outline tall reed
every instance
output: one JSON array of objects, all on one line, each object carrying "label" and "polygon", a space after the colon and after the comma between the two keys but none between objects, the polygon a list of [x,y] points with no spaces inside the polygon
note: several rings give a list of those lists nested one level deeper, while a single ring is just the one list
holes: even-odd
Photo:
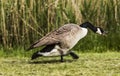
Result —
[{"label": "tall reed", "polygon": [[120,37],[119,33],[120,29],[120,11],[119,9],[120,5],[120,1],[118,0],[0,0],[0,44],[1,42],[0,46],[4,47],[5,48],[24,47],[24,48],[28,47],[31,43],[37,40],[43,36],[47,33],[53,30],[58,28],[63,25],[67,23],[75,23],[80,24],[86,21],[88,21],[97,26],[99,26],[103,28],[108,31],[108,33],[107,37],[101,37],[90,32],[90,33],[85,39],[81,40],[75,48],[76,50],[80,50],[80,49],[84,51],[84,50],[93,49],[96,51],[102,50],[103,51],[111,49],[120,51],[119,50],[120,48]]}]

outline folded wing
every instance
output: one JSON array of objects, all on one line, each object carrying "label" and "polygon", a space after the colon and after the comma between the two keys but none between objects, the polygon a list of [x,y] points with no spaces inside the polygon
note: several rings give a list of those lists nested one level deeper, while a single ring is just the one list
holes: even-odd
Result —
[{"label": "folded wing", "polygon": [[66,36],[71,32],[72,28],[70,25],[68,25],[60,27],[58,30],[53,31],[49,33],[45,36],[40,39],[31,45],[27,50],[29,50],[37,47],[49,45],[54,44],[58,44],[62,43],[62,38],[63,40],[65,36]]}]

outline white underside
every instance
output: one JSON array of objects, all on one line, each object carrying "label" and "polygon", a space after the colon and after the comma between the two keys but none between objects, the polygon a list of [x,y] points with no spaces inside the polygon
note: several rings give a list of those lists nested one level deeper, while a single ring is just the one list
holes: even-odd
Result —
[{"label": "white underside", "polygon": [[57,49],[53,49],[51,52],[47,52],[43,53],[39,52],[39,54],[42,54],[44,56],[59,56],[60,54],[60,53]]},{"label": "white underside", "polygon": [[[61,48],[57,45],[56,45],[54,49],[49,52],[45,52],[43,53],[39,52],[38,54],[40,54],[44,56],[60,56],[61,54],[59,50],[57,50]],[[62,53],[63,51],[62,55],[64,55],[68,54],[68,49],[61,49]]]}]

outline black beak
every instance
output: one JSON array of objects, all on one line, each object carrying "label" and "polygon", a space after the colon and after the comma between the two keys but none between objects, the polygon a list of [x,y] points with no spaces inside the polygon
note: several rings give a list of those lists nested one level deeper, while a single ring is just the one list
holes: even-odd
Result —
[{"label": "black beak", "polygon": [[107,36],[108,31],[104,31],[102,35],[105,36]]}]

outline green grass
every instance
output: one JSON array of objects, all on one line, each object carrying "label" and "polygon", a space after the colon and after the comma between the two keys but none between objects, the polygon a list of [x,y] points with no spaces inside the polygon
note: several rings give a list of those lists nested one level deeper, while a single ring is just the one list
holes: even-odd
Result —
[{"label": "green grass", "polygon": [[104,53],[79,53],[80,58],[78,60],[74,60],[69,56],[63,57],[65,58],[65,62],[61,63],[60,61],[59,63],[59,57],[54,57],[38,58],[37,60],[33,61],[32,61],[27,57],[18,57],[20,56],[14,57],[1,57],[0,60],[0,76],[120,76],[120,53],[116,52],[108,52]]}]

